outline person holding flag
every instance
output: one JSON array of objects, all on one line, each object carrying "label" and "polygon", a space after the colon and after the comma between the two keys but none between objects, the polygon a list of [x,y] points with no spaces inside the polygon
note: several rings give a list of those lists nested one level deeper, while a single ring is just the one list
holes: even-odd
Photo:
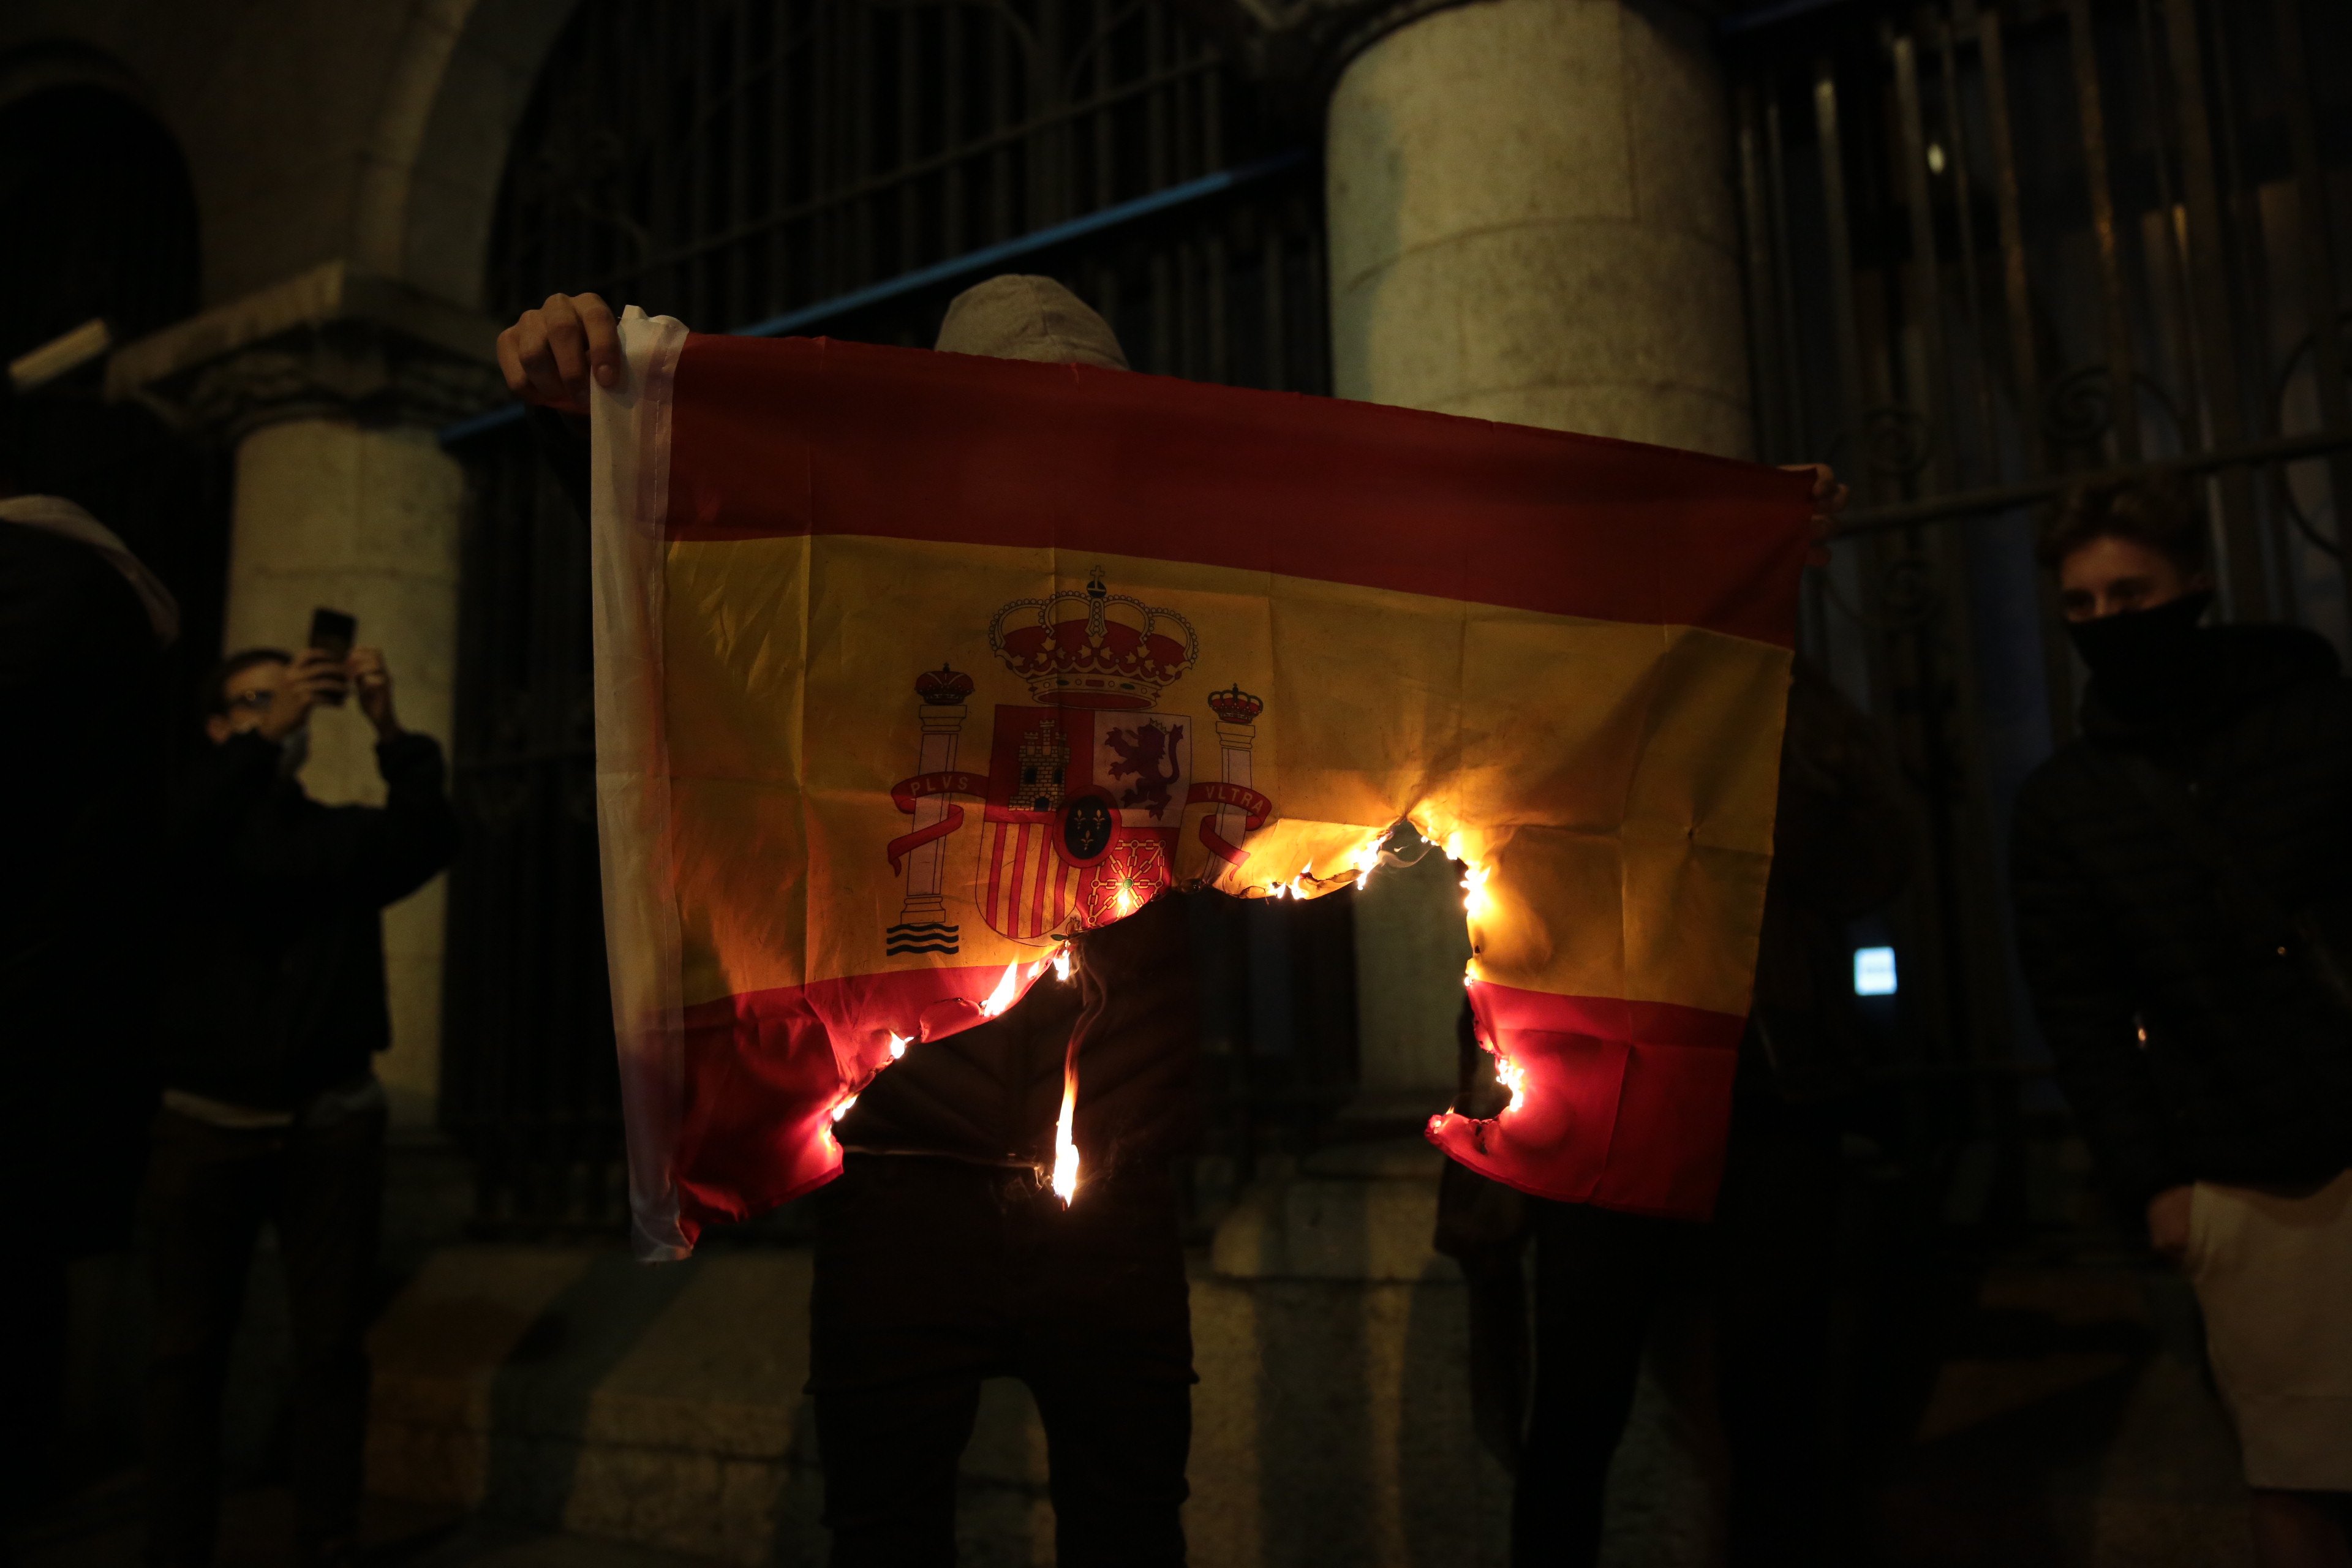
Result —
[{"label": "person holding flag", "polygon": [[[1061,1562],[1179,1563],[1192,1376],[1186,1288],[1165,1164],[1195,1130],[1193,994],[1180,887],[1258,899],[1307,898],[1360,883],[1402,819],[1462,858],[1474,956],[1464,987],[1510,1098],[1490,1114],[1433,1114],[1424,1132],[1456,1161],[1541,1197],[1696,1220],[1712,1210],[1771,850],[1772,787],[1808,529],[1843,497],[1832,477],[1415,411],[1131,376],[1108,324],[1050,279],[998,278],[950,305],[936,354],[846,342],[709,336],[586,296],[553,297],[501,334],[500,363],[574,495],[592,500],[601,842],[639,1254],[684,1257],[701,1229],[819,1190],[812,1374],[836,1563],[951,1561],[954,1471],[986,1374],[1028,1380],[1046,1426]],[[973,700],[994,703],[984,772],[963,749]]]},{"label": "person holding flag", "polygon": [[[1047,1437],[1058,1561],[1066,1566],[1181,1564],[1192,1373],[1189,1297],[1170,1159],[1190,1148],[1200,1129],[1194,985],[1182,896],[1163,893],[1126,920],[1072,938],[1069,978],[1044,980],[1002,1015],[920,1046],[864,1089],[832,1130],[845,1155],[842,1176],[817,1192],[811,1374],[835,1563],[908,1568],[954,1561],[955,1478],[986,1377],[1016,1375],[1033,1391]],[[584,513],[588,481],[584,410],[591,379],[611,387],[622,373],[613,312],[597,295],[553,296],[500,334],[499,354],[510,388],[529,404],[551,465]],[[1126,370],[1125,352],[1103,318],[1053,279],[1001,275],[963,292],[948,307],[938,352]],[[1066,1209],[1048,1181],[1073,1038],[1082,1041],[1089,1086],[1085,1112],[1118,1161],[1089,1172],[1084,1200]]]}]

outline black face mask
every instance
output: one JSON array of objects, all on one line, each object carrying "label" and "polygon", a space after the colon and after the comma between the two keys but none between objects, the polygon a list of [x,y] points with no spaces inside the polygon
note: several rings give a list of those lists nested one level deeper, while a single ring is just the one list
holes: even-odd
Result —
[{"label": "black face mask", "polygon": [[2198,660],[2197,627],[2214,597],[2210,591],[2198,591],[2150,609],[2118,614],[2086,621],[2066,623],[2068,635],[2106,698],[2125,707],[2137,709],[2178,693],[2193,676]]}]

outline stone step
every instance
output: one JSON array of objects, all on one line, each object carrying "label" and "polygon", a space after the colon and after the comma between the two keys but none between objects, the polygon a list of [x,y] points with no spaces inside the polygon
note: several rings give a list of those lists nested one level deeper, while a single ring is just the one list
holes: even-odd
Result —
[{"label": "stone step", "polygon": [[[611,1249],[477,1245],[444,1248],[426,1261],[374,1330],[375,1391],[368,1454],[370,1489],[388,1497],[478,1510],[487,1517],[743,1563],[822,1563],[821,1483],[806,1379],[810,1255],[804,1250],[709,1247],[688,1263],[648,1268]],[[1428,1249],[1437,1158],[1425,1145],[1393,1155],[1342,1157],[1264,1184],[1231,1224],[1248,1232],[1191,1258],[1197,1371],[1187,1526],[1194,1561],[1203,1563],[1500,1564],[1506,1560],[1507,1479],[1469,1436],[1464,1294],[1457,1271]],[[966,1564],[1051,1563],[1045,1438],[1025,1388],[992,1381],[963,1465],[960,1525]]]}]

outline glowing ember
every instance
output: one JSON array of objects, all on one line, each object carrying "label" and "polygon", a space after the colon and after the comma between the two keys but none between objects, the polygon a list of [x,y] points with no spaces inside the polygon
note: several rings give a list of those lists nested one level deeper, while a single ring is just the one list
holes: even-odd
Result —
[{"label": "glowing ember", "polygon": [[1495,1069],[1497,1081],[1510,1092],[1510,1101],[1505,1109],[1506,1113],[1519,1108],[1522,1102],[1526,1076],[1524,1068],[1511,1059],[1497,1054],[1495,1058]]},{"label": "glowing ember", "polygon": [[896,1061],[902,1058],[910,1041],[908,1037],[902,1037],[894,1032],[889,1035],[888,1052],[891,1060]]},{"label": "glowing ember", "polygon": [[858,1097],[853,1094],[846,1097],[834,1106],[830,1113],[832,1121],[838,1122],[852,1110]]},{"label": "glowing ember", "polygon": [[993,992],[979,1007],[982,1017],[994,1017],[1007,1011],[1019,995],[1020,979],[1020,964],[1014,963],[1009,964]]},{"label": "glowing ember", "polygon": [[1079,1157],[1072,1138],[1076,1079],[1073,1050],[1072,1058],[1066,1067],[1065,1092],[1060,1110],[1055,1137],[1055,1157],[1051,1180],[1052,1188],[1066,1207],[1072,1200],[1078,1179]]},{"label": "glowing ember", "polygon": [[1053,955],[1052,963],[1057,980],[1066,983],[1070,977],[1072,964],[1070,949],[1065,945]]}]

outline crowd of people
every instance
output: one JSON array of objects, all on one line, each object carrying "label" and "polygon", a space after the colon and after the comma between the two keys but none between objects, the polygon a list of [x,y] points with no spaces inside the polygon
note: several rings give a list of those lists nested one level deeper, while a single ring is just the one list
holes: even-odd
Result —
[{"label": "crowd of people", "polygon": [[[459,843],[439,745],[400,724],[385,656],[371,647],[243,648],[212,669],[194,704],[173,703],[158,671],[178,626],[171,595],[96,518],[0,477],[0,685],[29,764],[0,769],[10,842],[0,917],[0,996],[16,1077],[0,1140],[32,1279],[9,1293],[8,1386],[19,1488],[41,1475],[40,1411],[54,1413],[68,1260],[139,1234],[155,1293],[146,1418],[150,1563],[198,1568],[213,1554],[224,1374],[257,1234],[269,1225],[284,1255],[294,1351],[292,1474],[303,1563],[352,1560],[369,1373],[362,1349],[383,1195],[386,1105],[372,1063],[390,1039],[380,912],[440,871]],[[2242,1438],[2259,1559],[2267,1568],[2352,1564],[2352,691],[2324,639],[2287,626],[2213,626],[2207,523],[2187,491],[2135,482],[2084,488],[2052,511],[2042,551],[2089,678],[2080,733],[2036,771],[2017,802],[2012,873],[2020,959],[2062,1084],[2125,1222],[2188,1274],[2204,1310],[2214,1375]],[[810,1366],[834,1563],[902,1567],[954,1561],[956,1471],[986,1376],[1018,1375],[1037,1398],[1064,1565],[1181,1563],[1193,1353],[1171,1161],[1197,1136],[1193,972],[1173,900],[1078,939],[1080,985],[1040,988],[1002,1016],[910,1055],[838,1123],[845,1173],[818,1194]],[[1901,892],[1918,831],[1874,723],[1801,658],[1792,680],[1759,964],[1718,1214],[1707,1226],[1531,1199],[1449,1167],[1435,1241],[1470,1281],[1478,1434],[1515,1469],[1514,1554],[1527,1565],[1595,1562],[1605,1489],[1651,1323],[1668,1297],[1696,1295],[1712,1310],[1736,1563],[1838,1562],[1829,1357],[1844,1114],[1866,1064],[1851,1009],[1849,925]],[[589,388],[624,375],[611,310],[592,295],[551,298],[500,336],[500,362],[564,488],[583,496]],[[1051,279],[1001,277],[958,297],[940,350],[1126,368],[1109,324]],[[1125,1158],[1066,1213],[1044,1184],[1068,1041],[1080,1018]],[[383,805],[320,805],[300,783],[309,722],[322,705],[350,701],[375,731]],[[1498,1090],[1465,1030],[1461,1106],[1475,1115]],[[1843,497],[1824,469],[1816,494],[1826,524]],[[1522,1258],[1533,1246],[1532,1335]]]}]

